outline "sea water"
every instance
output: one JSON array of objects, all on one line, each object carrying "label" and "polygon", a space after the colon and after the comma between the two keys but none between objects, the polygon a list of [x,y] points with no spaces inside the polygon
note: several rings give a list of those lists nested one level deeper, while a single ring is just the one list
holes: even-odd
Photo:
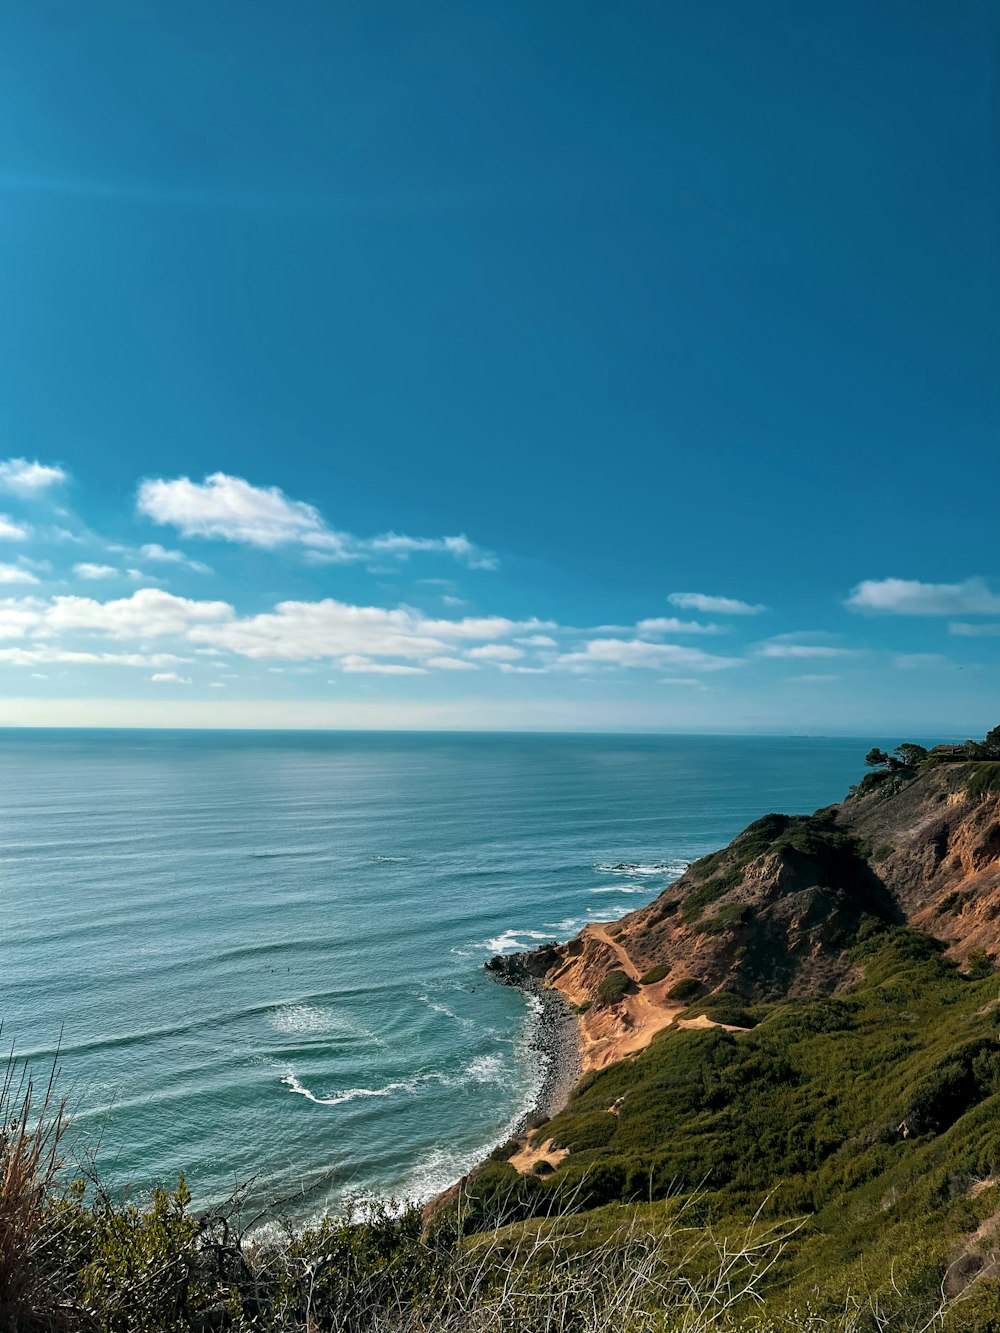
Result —
[{"label": "sea water", "polygon": [[198,1203],[217,1202],[248,1181],[253,1195],[300,1219],[343,1206],[352,1195],[421,1199],[449,1185],[507,1134],[539,1089],[541,1057],[531,1044],[532,1011],[527,997],[494,983],[482,970],[491,955],[573,935],[587,921],[612,919],[651,900],[694,859],[724,844],[749,821],[771,810],[806,812],[840,798],[862,769],[867,739],[10,730],[0,733],[0,1011],[4,1036],[42,1077],[58,1054],[59,1085],[73,1109],[72,1151],[93,1154],[105,1184],[140,1191],[184,1173]]}]

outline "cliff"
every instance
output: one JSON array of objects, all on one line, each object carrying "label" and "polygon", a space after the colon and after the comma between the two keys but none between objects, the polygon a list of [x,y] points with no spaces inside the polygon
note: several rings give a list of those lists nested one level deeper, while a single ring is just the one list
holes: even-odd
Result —
[{"label": "cliff", "polygon": [[505,980],[555,987],[578,1011],[585,1074],[562,1110],[497,1151],[462,1187],[464,1215],[470,1231],[501,1215],[532,1237],[541,1219],[569,1211],[566,1235],[602,1235],[628,1217],[694,1219],[727,1235],[750,1223],[790,1228],[766,1309],[781,1316],[771,1327],[801,1327],[800,1310],[830,1311],[862,1291],[880,1314],[855,1326],[910,1328],[912,1311],[945,1293],[953,1330],[1000,1329],[1000,1208],[1000,916],[1000,762],[886,763],[844,801],[807,816],[766,815],[723,849],[695,863],[650,904],[614,922],[590,925],[572,940],[490,963]]},{"label": "cliff", "polygon": [[888,773],[865,791],[808,816],[767,815],[752,824],[722,850],[699,860],[652,902],[614,922],[591,924],[567,943],[492,961],[491,967],[515,980],[520,972],[558,990],[579,1011],[584,1069],[599,1068],[644,1048],[656,1033],[674,1024],[740,1026],[740,1005],[837,993],[856,975],[850,952],[862,933],[894,925],[909,925],[942,941],[955,961],[1000,953],[1000,789],[991,785],[994,766],[977,763],[944,763]]}]

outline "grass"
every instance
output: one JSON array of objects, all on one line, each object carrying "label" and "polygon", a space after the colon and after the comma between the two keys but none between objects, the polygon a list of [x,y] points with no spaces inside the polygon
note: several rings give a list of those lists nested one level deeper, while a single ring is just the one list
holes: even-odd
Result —
[{"label": "grass", "polygon": [[55,1097],[55,1063],[40,1098],[25,1066],[18,1064],[11,1052],[0,1080],[0,1324],[5,1317],[13,1328],[26,1312],[46,1305],[47,1283],[42,1257],[48,1237],[49,1203],[62,1162],[60,1145],[65,1125],[65,1103]]},{"label": "grass", "polygon": [[[756,1026],[747,1032],[666,1030],[640,1055],[588,1076],[567,1108],[551,1121],[545,1132],[571,1151],[555,1172],[519,1197],[522,1219],[573,1197],[600,1235],[606,1210],[629,1206],[671,1207],[671,1199],[699,1197],[700,1216],[720,1226],[734,1226],[756,1214],[774,1221],[800,1216],[806,1221],[779,1263],[785,1293],[773,1307],[776,1311],[807,1294],[824,1317],[839,1307],[851,1289],[890,1297],[901,1267],[913,1262],[909,1299],[926,1303],[958,1247],[1000,1206],[1000,1187],[971,1194],[973,1183],[1000,1175],[1000,1043],[997,972],[974,981],[946,961],[936,940],[899,928],[873,931],[852,953],[863,980],[843,996],[742,1009],[736,997],[708,996],[687,1011]],[[481,1192],[521,1188],[503,1172],[478,1182]]]},{"label": "grass", "polygon": [[622,1000],[632,987],[631,979],[626,972],[619,968],[610,972],[600,983],[598,987],[598,997],[601,1002],[608,1005],[613,1005],[618,1003]]},{"label": "grass", "polygon": [[655,984],[669,975],[672,969],[669,964],[659,964],[647,971],[644,975],[639,978],[639,984],[644,986]]},{"label": "grass", "polygon": [[978,799],[989,793],[1000,790],[1000,762],[986,762],[978,765],[970,772],[966,788],[968,796],[973,799]]}]

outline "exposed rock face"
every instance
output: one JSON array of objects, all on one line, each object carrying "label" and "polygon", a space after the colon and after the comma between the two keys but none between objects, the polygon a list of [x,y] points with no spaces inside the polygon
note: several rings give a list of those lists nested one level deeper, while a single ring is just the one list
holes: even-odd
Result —
[{"label": "exposed rock face", "polygon": [[949,943],[951,955],[962,961],[976,948],[1000,956],[1000,790],[972,797],[966,793],[979,765],[949,764],[927,770],[897,792],[848,800],[840,809],[839,822],[871,845],[873,865],[910,924]]},{"label": "exposed rock face", "polygon": [[[748,1002],[832,992],[850,977],[849,949],[862,931],[884,924],[907,924],[943,939],[960,962],[975,948],[1000,956],[1000,791],[970,797],[967,789],[980,766],[958,762],[896,775],[873,791],[807,817],[769,815],[749,826],[726,848],[694,864],[650,904],[611,924],[587,926],[574,940],[487,964],[510,984],[537,983],[556,988],[574,1005],[586,1007],[581,1017],[584,1067],[598,1067],[640,1048],[692,1003],[691,996],[670,996],[677,984],[689,978],[701,983],[702,993],[725,992]],[[602,984],[613,972],[624,972],[630,982],[624,994],[601,999]],[[642,986],[641,979],[654,968],[665,974]]]}]

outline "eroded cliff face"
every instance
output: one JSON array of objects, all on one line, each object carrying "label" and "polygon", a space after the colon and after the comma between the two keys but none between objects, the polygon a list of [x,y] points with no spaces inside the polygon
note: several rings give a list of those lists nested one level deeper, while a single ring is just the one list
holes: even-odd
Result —
[{"label": "eroded cliff face", "polygon": [[839,821],[870,845],[872,864],[910,925],[948,942],[950,955],[963,963],[972,951],[981,950],[1000,958],[1000,790],[969,796],[969,790],[983,766],[972,764],[949,764],[928,770],[894,792],[849,800],[840,808]]},{"label": "eroded cliff face", "polygon": [[852,976],[848,951],[862,933],[891,924],[907,924],[943,939],[960,963],[975,949],[1000,957],[1000,792],[968,795],[978,765],[948,764],[896,776],[874,791],[807,817],[767,816],[748,827],[728,847],[695,863],[652,903],[614,922],[590,925],[571,941],[523,955],[510,966],[526,968],[545,985],[555,987],[580,1011],[583,1067],[597,1068],[643,1048],[659,1030],[674,1022],[703,1024],[727,1017],[712,1000],[722,994],[747,1003],[834,992]]}]

